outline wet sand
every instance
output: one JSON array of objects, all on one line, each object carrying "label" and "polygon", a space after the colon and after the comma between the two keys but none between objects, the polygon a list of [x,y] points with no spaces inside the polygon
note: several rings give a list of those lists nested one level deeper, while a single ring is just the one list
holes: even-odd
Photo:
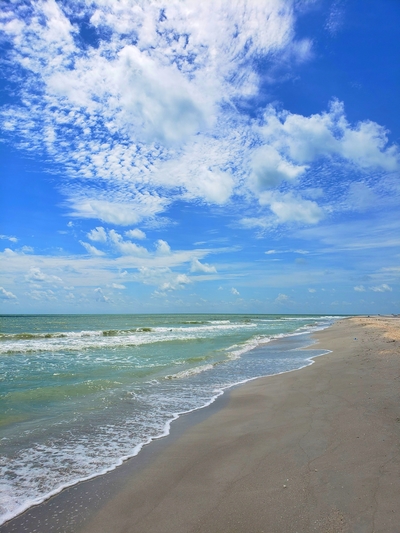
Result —
[{"label": "wet sand", "polygon": [[[108,496],[97,506],[92,503],[84,526],[73,528],[54,524],[54,531],[72,531],[82,533],[276,533],[400,533],[400,318],[358,317],[340,321],[317,335],[317,348],[332,350],[330,354],[317,358],[312,366],[285,374],[258,379],[236,388],[223,401],[224,405],[208,417],[206,408],[194,424],[173,426],[168,445],[152,444],[142,451],[141,466],[118,478],[118,483],[108,485]],[[81,485],[92,502],[96,500],[96,486],[103,491],[107,476]],[[30,531],[28,517],[23,531]]]}]

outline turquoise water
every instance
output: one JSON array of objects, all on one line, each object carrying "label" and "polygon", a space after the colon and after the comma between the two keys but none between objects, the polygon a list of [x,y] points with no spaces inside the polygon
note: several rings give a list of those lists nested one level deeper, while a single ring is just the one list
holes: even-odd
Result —
[{"label": "turquoise water", "polygon": [[[336,318],[331,316],[266,315],[30,315],[26,316],[2,316],[0,328],[0,431],[2,450],[0,469],[0,523],[67,486],[109,470],[137,453],[145,443],[168,432],[170,421],[182,413],[208,405],[228,387],[253,378],[299,368],[309,363],[310,352],[297,349],[310,342],[306,333],[330,325]],[[269,344],[270,339],[281,339],[279,343]]]}]

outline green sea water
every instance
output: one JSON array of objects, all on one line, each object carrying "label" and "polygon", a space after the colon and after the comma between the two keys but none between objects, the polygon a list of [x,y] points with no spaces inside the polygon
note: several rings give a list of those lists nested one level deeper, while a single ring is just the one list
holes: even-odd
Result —
[{"label": "green sea water", "polygon": [[0,323],[0,433],[2,448],[0,498],[1,515],[3,521],[69,485],[111,469],[136,453],[151,439],[168,432],[170,421],[182,413],[208,405],[229,386],[257,377],[299,368],[309,363],[310,352],[298,350],[311,342],[308,333],[331,324],[336,316],[182,314],[178,315],[26,315],[2,316]]}]

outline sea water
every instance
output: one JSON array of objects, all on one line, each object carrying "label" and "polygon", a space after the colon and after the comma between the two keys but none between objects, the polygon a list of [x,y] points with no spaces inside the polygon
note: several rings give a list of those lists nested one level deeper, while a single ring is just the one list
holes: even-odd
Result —
[{"label": "sea water", "polygon": [[[137,454],[143,445],[168,433],[170,422],[181,414],[208,405],[227,388],[257,377],[293,370],[310,363],[310,352],[298,349],[310,343],[307,333],[329,326],[338,317],[289,315],[183,315],[34,315],[2,316],[0,328],[0,435],[1,451],[0,474],[0,524],[65,487],[115,468],[124,460]],[[281,339],[278,343],[266,344],[274,339]]]}]

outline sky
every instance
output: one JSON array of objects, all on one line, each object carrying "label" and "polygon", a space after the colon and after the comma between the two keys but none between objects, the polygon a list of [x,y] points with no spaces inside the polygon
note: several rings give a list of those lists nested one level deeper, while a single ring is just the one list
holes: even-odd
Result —
[{"label": "sky", "polygon": [[2,313],[264,313],[381,314],[400,313],[400,119],[398,101],[400,93],[400,2],[394,0],[215,0],[8,0],[0,6],[0,147],[1,175],[0,252],[1,256],[0,309]]}]

